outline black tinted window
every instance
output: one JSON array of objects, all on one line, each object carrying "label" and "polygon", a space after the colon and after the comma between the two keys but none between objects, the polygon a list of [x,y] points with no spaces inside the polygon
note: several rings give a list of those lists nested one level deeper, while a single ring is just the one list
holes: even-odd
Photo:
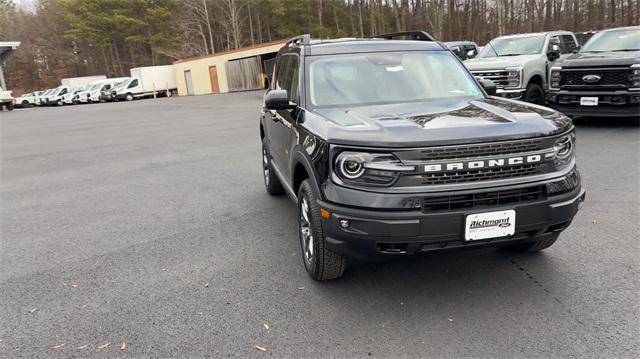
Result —
[{"label": "black tinted window", "polygon": [[562,53],[570,53],[574,52],[575,49],[576,51],[577,46],[572,36],[570,35],[563,35],[559,38],[561,38],[561,45]]},{"label": "black tinted window", "polygon": [[138,86],[138,79],[135,79],[129,84],[128,88],[132,88]]}]

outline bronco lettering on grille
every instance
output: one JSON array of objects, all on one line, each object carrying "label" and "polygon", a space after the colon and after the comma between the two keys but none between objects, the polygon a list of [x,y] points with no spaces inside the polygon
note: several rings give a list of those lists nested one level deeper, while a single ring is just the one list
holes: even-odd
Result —
[{"label": "bronco lettering on grille", "polygon": [[455,171],[476,169],[489,168],[495,168],[509,166],[538,163],[542,161],[542,155],[538,154],[533,155],[502,158],[497,159],[479,160],[465,161],[424,165],[424,171],[429,173],[438,172]]}]

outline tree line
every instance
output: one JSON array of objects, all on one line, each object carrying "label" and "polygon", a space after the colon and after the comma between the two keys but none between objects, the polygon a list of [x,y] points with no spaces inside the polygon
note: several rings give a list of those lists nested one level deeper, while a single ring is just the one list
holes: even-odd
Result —
[{"label": "tree line", "polygon": [[13,0],[0,0],[0,40],[21,41],[22,45],[9,62],[5,72],[9,86],[18,92],[57,86],[60,78],[104,73],[108,77],[126,76],[130,67],[172,63],[176,59],[216,53],[255,44],[278,40],[304,33],[320,38],[335,37],[365,37],[387,32],[410,30],[426,30],[442,41],[469,40],[482,44],[499,35],[559,29],[574,31],[596,30],[620,26],[637,25],[640,20],[640,0],[37,0],[32,8],[19,7]]}]

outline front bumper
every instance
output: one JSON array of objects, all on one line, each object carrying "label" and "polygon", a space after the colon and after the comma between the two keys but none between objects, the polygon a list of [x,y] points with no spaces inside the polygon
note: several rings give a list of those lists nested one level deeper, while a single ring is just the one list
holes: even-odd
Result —
[{"label": "front bumper", "polygon": [[[319,205],[330,213],[329,218],[322,218],[323,227],[329,249],[335,252],[349,257],[364,258],[382,257],[388,255],[413,254],[432,251],[492,246],[536,240],[551,236],[565,229],[571,222],[585,199],[586,194],[579,184],[575,189],[558,195],[551,195],[534,201],[503,205],[479,206],[467,209],[436,211],[426,211],[422,209],[402,210],[372,210],[344,206],[325,201],[319,201]],[[474,241],[464,241],[464,230],[466,215],[504,210],[516,210],[516,227],[514,236]],[[340,220],[347,220],[349,224],[347,228],[342,228]]]},{"label": "front bumper", "polygon": [[[618,91],[580,91],[558,90],[548,90],[546,94],[546,101],[548,106],[569,116],[586,116],[609,117],[640,117],[640,92]],[[598,106],[583,106],[579,104],[582,97],[598,97]]]}]

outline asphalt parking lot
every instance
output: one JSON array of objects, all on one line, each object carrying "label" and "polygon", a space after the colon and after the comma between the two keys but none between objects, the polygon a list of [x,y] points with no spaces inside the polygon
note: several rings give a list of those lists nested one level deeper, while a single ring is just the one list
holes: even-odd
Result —
[{"label": "asphalt parking lot", "polygon": [[39,108],[0,113],[1,150],[0,355],[4,357],[78,357],[101,356],[158,357],[478,357],[493,358],[538,357],[638,357],[640,345],[639,182],[640,131],[636,122],[604,119],[577,120],[578,159],[588,200],[560,241],[543,253],[530,255],[503,253],[494,249],[427,255],[384,264],[350,263],[343,279],[319,284],[310,279],[303,269],[297,234],[295,207],[286,197],[274,198],[265,194],[261,174],[257,114],[261,92],[175,98],[54,108]]}]

